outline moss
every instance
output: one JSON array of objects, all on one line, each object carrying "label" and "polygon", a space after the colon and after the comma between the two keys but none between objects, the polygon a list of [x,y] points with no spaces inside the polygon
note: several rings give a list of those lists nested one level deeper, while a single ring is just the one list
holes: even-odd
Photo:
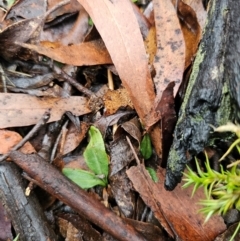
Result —
[{"label": "moss", "polygon": [[[169,158],[172,160],[176,161],[177,162],[180,158],[178,154],[174,148],[172,148],[169,154]],[[170,168],[174,173],[175,169],[176,166],[174,162],[170,162],[168,168]]]}]

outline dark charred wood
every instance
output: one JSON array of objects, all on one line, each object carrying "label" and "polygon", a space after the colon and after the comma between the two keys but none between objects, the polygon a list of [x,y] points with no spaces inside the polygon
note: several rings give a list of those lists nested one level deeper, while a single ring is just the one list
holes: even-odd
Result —
[{"label": "dark charred wood", "polygon": [[174,133],[174,139],[169,153],[165,185],[166,189],[171,190],[181,181],[182,174],[186,165],[193,157],[204,149],[211,141],[211,135],[212,129],[210,125],[218,126],[226,123],[236,118],[236,102],[240,107],[240,60],[239,56],[240,48],[240,18],[239,16],[240,2],[232,0],[212,0],[209,4],[208,18],[203,37],[193,66],[193,70],[190,79],[183,103],[181,107],[176,127]]},{"label": "dark charred wood", "polygon": [[5,162],[0,164],[0,199],[12,221],[13,228],[16,234],[20,234],[19,240],[26,241],[44,241],[48,240],[51,241],[57,240],[57,238],[50,226],[47,222],[42,209],[39,204],[34,194],[32,194],[29,197],[25,196],[25,190],[26,186],[20,172],[19,168],[13,163],[9,163]]}]

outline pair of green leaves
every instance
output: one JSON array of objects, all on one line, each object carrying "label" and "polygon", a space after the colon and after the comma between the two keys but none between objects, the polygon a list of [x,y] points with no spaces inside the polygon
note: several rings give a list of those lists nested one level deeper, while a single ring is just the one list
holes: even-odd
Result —
[{"label": "pair of green leaves", "polygon": [[63,168],[62,173],[82,188],[87,189],[93,187],[97,185],[105,186],[107,185],[108,167],[109,162],[107,154],[105,150],[104,142],[101,134],[99,130],[93,126],[91,126],[89,131],[90,141],[88,145],[83,154],[86,163],[88,167],[92,172],[87,171],[80,169],[67,168]]}]

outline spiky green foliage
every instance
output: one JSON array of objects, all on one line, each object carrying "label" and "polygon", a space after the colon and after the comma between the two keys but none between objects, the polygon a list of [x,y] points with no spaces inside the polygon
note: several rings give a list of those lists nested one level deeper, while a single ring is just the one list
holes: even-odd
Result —
[{"label": "spiky green foliage", "polygon": [[[226,213],[229,210],[233,208],[240,210],[240,171],[237,167],[238,161],[236,161],[236,164],[232,166],[230,170],[224,170],[222,166],[220,172],[213,170],[210,166],[208,158],[206,154],[206,161],[205,163],[206,171],[202,171],[196,158],[197,174],[191,168],[187,167],[189,173],[184,173],[185,178],[183,179],[186,183],[182,186],[185,188],[192,185],[194,186],[192,194],[193,195],[199,187],[203,187],[206,196],[205,200],[200,201],[200,203],[203,207],[200,211],[206,215],[205,223],[207,222],[213,214],[217,214],[221,215]],[[231,145],[225,154],[221,157],[220,161],[226,158],[235,147],[240,155],[240,126],[232,123],[226,123],[228,124],[213,129],[219,132],[230,131],[236,134],[237,138]],[[239,223],[230,241],[232,241],[236,235],[240,228],[240,221]]]}]

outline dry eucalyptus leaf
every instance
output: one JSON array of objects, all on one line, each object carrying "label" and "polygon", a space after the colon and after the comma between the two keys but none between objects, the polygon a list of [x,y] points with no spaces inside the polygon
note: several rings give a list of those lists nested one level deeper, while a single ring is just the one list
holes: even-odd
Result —
[{"label": "dry eucalyptus leaf", "polygon": [[154,79],[155,84],[157,92],[155,104],[159,103],[162,97],[163,92],[170,82],[175,82],[174,92],[174,96],[175,96],[181,83],[184,70],[185,60],[185,43],[181,28],[177,14],[175,9],[171,1],[167,0],[153,0],[154,8],[154,12],[156,28],[157,44],[157,52],[155,57],[154,66],[156,71],[156,75]]},{"label": "dry eucalyptus leaf", "polygon": [[66,111],[70,111],[73,115],[79,116],[91,112],[87,105],[87,99],[83,97],[74,96],[67,98],[58,98],[44,97],[40,98],[33,96],[22,94],[0,93],[0,128],[14,127],[19,126],[26,126],[36,124],[44,113],[47,110],[51,109],[51,116],[49,122],[59,120]]}]

